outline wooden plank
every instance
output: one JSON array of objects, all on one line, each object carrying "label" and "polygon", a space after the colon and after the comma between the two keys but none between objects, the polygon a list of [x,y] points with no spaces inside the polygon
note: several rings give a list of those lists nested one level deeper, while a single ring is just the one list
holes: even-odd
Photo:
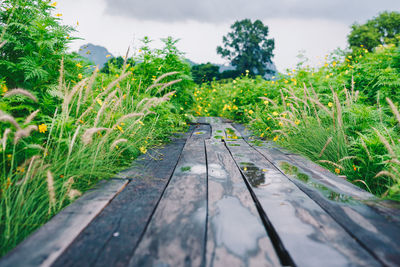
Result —
[{"label": "wooden plank", "polygon": [[101,182],[93,189],[88,191],[81,197],[73,203],[64,209],[48,222],[39,229],[8,254],[0,260],[0,266],[8,267],[23,266],[29,267],[32,266],[49,266],[57,259],[79,234],[93,219],[111,200],[119,192],[124,188],[128,181],[120,179],[113,179]]},{"label": "wooden plank", "polygon": [[204,139],[210,136],[210,126],[207,130],[204,125],[200,125],[201,129],[197,130],[206,133],[194,134],[186,143],[180,159],[172,177],[154,213],[138,246],[135,251],[131,260],[128,266],[199,266],[204,261],[207,205],[207,181],[205,148]]},{"label": "wooden plank", "polygon": [[218,117],[195,117],[193,121],[193,123],[210,124],[215,124],[222,123],[222,119]]},{"label": "wooden plank", "polygon": [[291,155],[285,154],[268,143],[264,143],[257,142],[258,146],[252,146],[264,156],[277,168],[289,178],[304,192],[318,204],[352,236],[383,264],[390,266],[396,266],[400,261],[400,223],[400,209],[391,203],[380,201],[372,195],[331,173],[327,170],[305,158],[298,155]]},{"label": "wooden plank", "polygon": [[219,124],[212,123],[214,124],[210,124],[212,132],[211,135],[211,139],[221,142],[222,140],[227,138],[226,134],[225,133],[225,128],[230,126],[228,125],[230,124],[222,123],[217,123]]},{"label": "wooden plank", "polygon": [[145,227],[171,176],[176,166],[180,155],[188,137],[193,133],[193,126],[185,135],[178,135],[173,138],[171,142],[160,149],[152,150],[135,161],[132,168],[122,172],[121,176],[132,179],[126,187],[93,221],[76,239],[66,251],[56,261],[52,266],[126,266],[129,262],[134,249],[144,231]]},{"label": "wooden plank", "polygon": [[234,143],[239,146],[227,146],[236,162],[242,171],[264,211],[296,265],[301,266],[344,266],[348,265],[365,266],[381,266],[378,262],[362,247],[333,219],[318,205],[295,185],[259,153],[247,144],[244,140],[239,139],[234,141],[227,141],[227,143]]},{"label": "wooden plank", "polygon": [[261,220],[254,202],[238,169],[224,144],[220,141],[206,140],[206,146],[208,166],[208,220],[207,243],[206,266],[280,266],[279,259],[269,238],[265,228]]}]

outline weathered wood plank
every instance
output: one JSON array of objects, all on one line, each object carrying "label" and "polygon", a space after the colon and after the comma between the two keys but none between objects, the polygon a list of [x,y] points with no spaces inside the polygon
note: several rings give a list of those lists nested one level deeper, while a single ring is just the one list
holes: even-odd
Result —
[{"label": "weathered wood plank", "polygon": [[135,246],[137,246],[139,240],[151,215],[165,188],[174,170],[187,139],[192,134],[194,126],[186,134],[173,138],[171,143],[167,144],[163,148],[150,151],[134,162],[133,167],[125,171],[120,174],[129,179],[132,179],[126,187],[93,221],[76,239],[66,251],[56,261],[52,266],[126,266],[129,262]]},{"label": "weathered wood plank", "polygon": [[218,124],[223,122],[221,118],[217,117],[195,117],[193,121],[193,123],[211,124]]},{"label": "weathered wood plank", "polygon": [[227,141],[227,143],[234,143],[238,146],[227,146],[252,188],[253,192],[279,236],[283,244],[297,266],[379,266],[381,265],[318,205],[295,185],[259,153],[247,144],[244,140],[239,139],[234,141]]},{"label": "weathered wood plank", "polygon": [[396,241],[400,240],[400,222],[399,210],[392,206],[386,206],[386,202],[380,201],[371,194],[362,190],[348,182],[336,176],[320,166],[298,155],[292,154],[284,154],[269,143],[265,142],[257,142],[258,146],[252,146],[269,160],[272,164],[292,180],[295,184],[318,204],[352,236],[360,243],[373,255],[383,263],[389,266],[396,266],[400,261],[400,243]]},{"label": "weathered wood plank", "polygon": [[240,173],[224,143],[219,140],[215,141],[210,140],[206,140],[206,146],[208,166],[208,220],[207,243],[206,266],[280,266],[279,259],[269,238],[265,228],[261,220],[254,202]]},{"label": "weathered wood plank", "polygon": [[93,219],[111,200],[119,192],[124,188],[128,181],[120,179],[113,179],[101,182],[93,189],[88,191],[83,196],[67,207],[39,229],[8,254],[0,260],[0,266],[8,267],[23,266],[29,267],[32,266],[50,266],[65,250],[79,234]]},{"label": "weathered wood plank", "polygon": [[[186,143],[177,166],[171,179],[154,213],[138,246],[135,251],[131,260],[129,266],[198,266],[204,262],[206,225],[207,201],[207,181],[205,148],[204,139],[210,137],[210,127],[206,128],[205,125],[201,125],[203,128],[196,130],[190,139]],[[195,135],[196,131],[201,133]]]}]

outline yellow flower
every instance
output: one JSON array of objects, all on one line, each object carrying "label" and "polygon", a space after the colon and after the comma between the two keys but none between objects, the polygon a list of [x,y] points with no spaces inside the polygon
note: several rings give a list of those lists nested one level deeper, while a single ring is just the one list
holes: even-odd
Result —
[{"label": "yellow flower", "polygon": [[337,63],[335,61],[331,63],[333,64],[331,65],[336,66]]},{"label": "yellow flower", "polygon": [[335,168],[335,173],[340,174],[340,169],[339,168]]},{"label": "yellow flower", "polygon": [[57,17],[61,17],[63,15],[61,13],[57,13],[56,15]]},{"label": "yellow flower", "polygon": [[275,136],[273,139],[273,141],[277,141],[279,137],[280,136]]},{"label": "yellow flower", "polygon": [[122,133],[124,133],[124,131],[121,126],[118,125],[116,126],[118,130]]},{"label": "yellow flower", "polygon": [[144,124],[140,119],[138,122],[139,124],[144,125]]},{"label": "yellow flower", "polygon": [[51,4],[52,7],[56,7],[57,6],[57,2],[55,2]]},{"label": "yellow flower", "polygon": [[279,115],[278,112],[274,111],[272,114],[274,115],[272,116],[278,116]]},{"label": "yellow flower", "polygon": [[297,118],[295,121],[296,126],[297,125],[301,124],[300,123],[300,122]]},{"label": "yellow flower", "polygon": [[83,75],[82,74],[78,74],[78,78],[81,79],[83,78]]},{"label": "yellow flower", "polygon": [[40,134],[41,133],[45,133],[47,130],[47,125],[43,124],[42,124],[38,126]]},{"label": "yellow flower", "polygon": [[112,56],[109,54],[105,56],[107,57],[105,58],[108,58]]},{"label": "yellow flower", "polygon": [[252,110],[249,110],[248,112],[251,116],[254,112]]},{"label": "yellow flower", "polygon": [[17,167],[17,169],[16,169],[18,173],[22,173],[21,174],[25,172],[25,168],[21,167]]},{"label": "yellow flower", "polygon": [[278,126],[283,126],[283,122],[280,121],[278,124],[280,125]]},{"label": "yellow flower", "polygon": [[146,148],[142,146],[143,147],[139,147],[141,148],[139,149],[141,153],[146,154],[147,150]]},{"label": "yellow flower", "polygon": [[7,86],[4,84],[1,85],[2,92],[3,94],[7,92],[8,90]]},{"label": "yellow flower", "polygon": [[101,107],[102,105],[103,104],[101,99],[97,98],[96,97],[96,101]]},{"label": "yellow flower", "polygon": [[78,63],[77,62],[76,67],[81,68],[82,68],[82,67],[81,63]]},{"label": "yellow flower", "polygon": [[333,103],[331,102],[329,102],[328,105],[328,107],[333,107]]}]

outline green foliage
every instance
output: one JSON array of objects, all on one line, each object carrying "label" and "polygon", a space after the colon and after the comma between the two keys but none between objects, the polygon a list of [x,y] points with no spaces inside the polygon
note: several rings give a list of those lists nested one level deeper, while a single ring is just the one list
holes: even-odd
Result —
[{"label": "green foliage", "polygon": [[193,79],[196,84],[202,84],[200,83],[210,82],[215,79],[218,80],[220,76],[219,69],[219,67],[208,62],[209,63],[204,64],[194,65],[192,68],[192,73]]},{"label": "green foliage", "polygon": [[377,47],[379,45],[392,44],[396,44],[400,41],[398,39],[400,32],[400,13],[395,11],[391,12],[386,11],[380,14],[372,19],[368,20],[365,24],[360,25],[356,23],[351,26],[352,30],[348,37],[348,42],[353,51],[356,51],[364,48],[371,52],[373,48]]},{"label": "green foliage", "polygon": [[232,31],[223,37],[223,47],[217,47],[217,53],[231,61],[231,64],[241,73],[245,73],[246,69],[252,75],[256,74],[259,75],[264,76],[264,74],[274,72],[267,67],[272,63],[274,45],[274,39],[267,39],[269,31],[268,26],[264,25],[259,19],[253,22],[249,19],[245,19],[240,21],[236,21],[231,27]]},{"label": "green foliage", "polygon": [[[288,70],[287,74],[281,74],[272,81],[266,81],[260,78],[254,79],[247,75],[228,81],[220,81],[202,85],[196,88],[194,93],[196,100],[194,114],[201,116],[220,116],[248,124],[260,138],[268,138],[311,159],[351,182],[379,196],[400,201],[400,166],[397,159],[400,155],[400,123],[395,116],[399,100],[399,87],[398,58],[399,48],[392,45],[378,47],[373,53],[364,50],[357,54],[345,56],[345,52],[339,51],[327,56],[324,66],[315,69],[299,64],[297,69]],[[394,103],[387,99],[392,99]]]},{"label": "green foliage", "polygon": [[7,42],[0,50],[0,74],[10,88],[17,87],[26,88],[38,93],[39,97],[47,90],[50,84],[54,84],[57,80],[59,75],[59,68],[61,60],[71,39],[70,35],[74,28],[67,26],[63,26],[59,24],[60,19],[52,16],[51,11],[55,9],[48,1],[42,0],[27,1],[19,0],[6,0],[1,2],[0,11],[0,32],[5,31],[2,39]]}]

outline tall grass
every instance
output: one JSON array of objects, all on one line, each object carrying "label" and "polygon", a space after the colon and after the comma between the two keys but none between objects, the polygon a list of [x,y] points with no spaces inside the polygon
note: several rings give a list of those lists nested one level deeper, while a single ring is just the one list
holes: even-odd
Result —
[{"label": "tall grass", "polygon": [[[0,177],[0,233],[0,256],[5,253],[98,181],[100,179],[108,178],[120,168],[126,166],[140,153],[146,153],[148,147],[157,145],[163,137],[181,129],[183,118],[179,115],[174,115],[166,104],[175,92],[163,94],[163,90],[168,86],[179,81],[165,83],[157,90],[158,96],[151,94],[151,88],[136,94],[137,90],[130,87],[129,82],[133,77],[132,73],[123,71],[119,76],[105,85],[103,90],[96,90],[95,86],[97,70],[89,77],[82,80],[72,87],[66,86],[61,77],[58,90],[64,94],[62,104],[55,110],[54,115],[39,125],[35,125],[34,117],[41,114],[39,109],[25,117],[14,117],[1,111],[0,121],[9,127],[2,132],[1,156],[0,167],[2,171]],[[23,97],[38,101],[31,92],[21,89],[15,89],[5,94],[4,98]],[[156,82],[161,82],[163,78],[176,73],[162,75]],[[155,84],[153,89],[160,85]],[[42,139],[40,143],[34,142]]]}]

